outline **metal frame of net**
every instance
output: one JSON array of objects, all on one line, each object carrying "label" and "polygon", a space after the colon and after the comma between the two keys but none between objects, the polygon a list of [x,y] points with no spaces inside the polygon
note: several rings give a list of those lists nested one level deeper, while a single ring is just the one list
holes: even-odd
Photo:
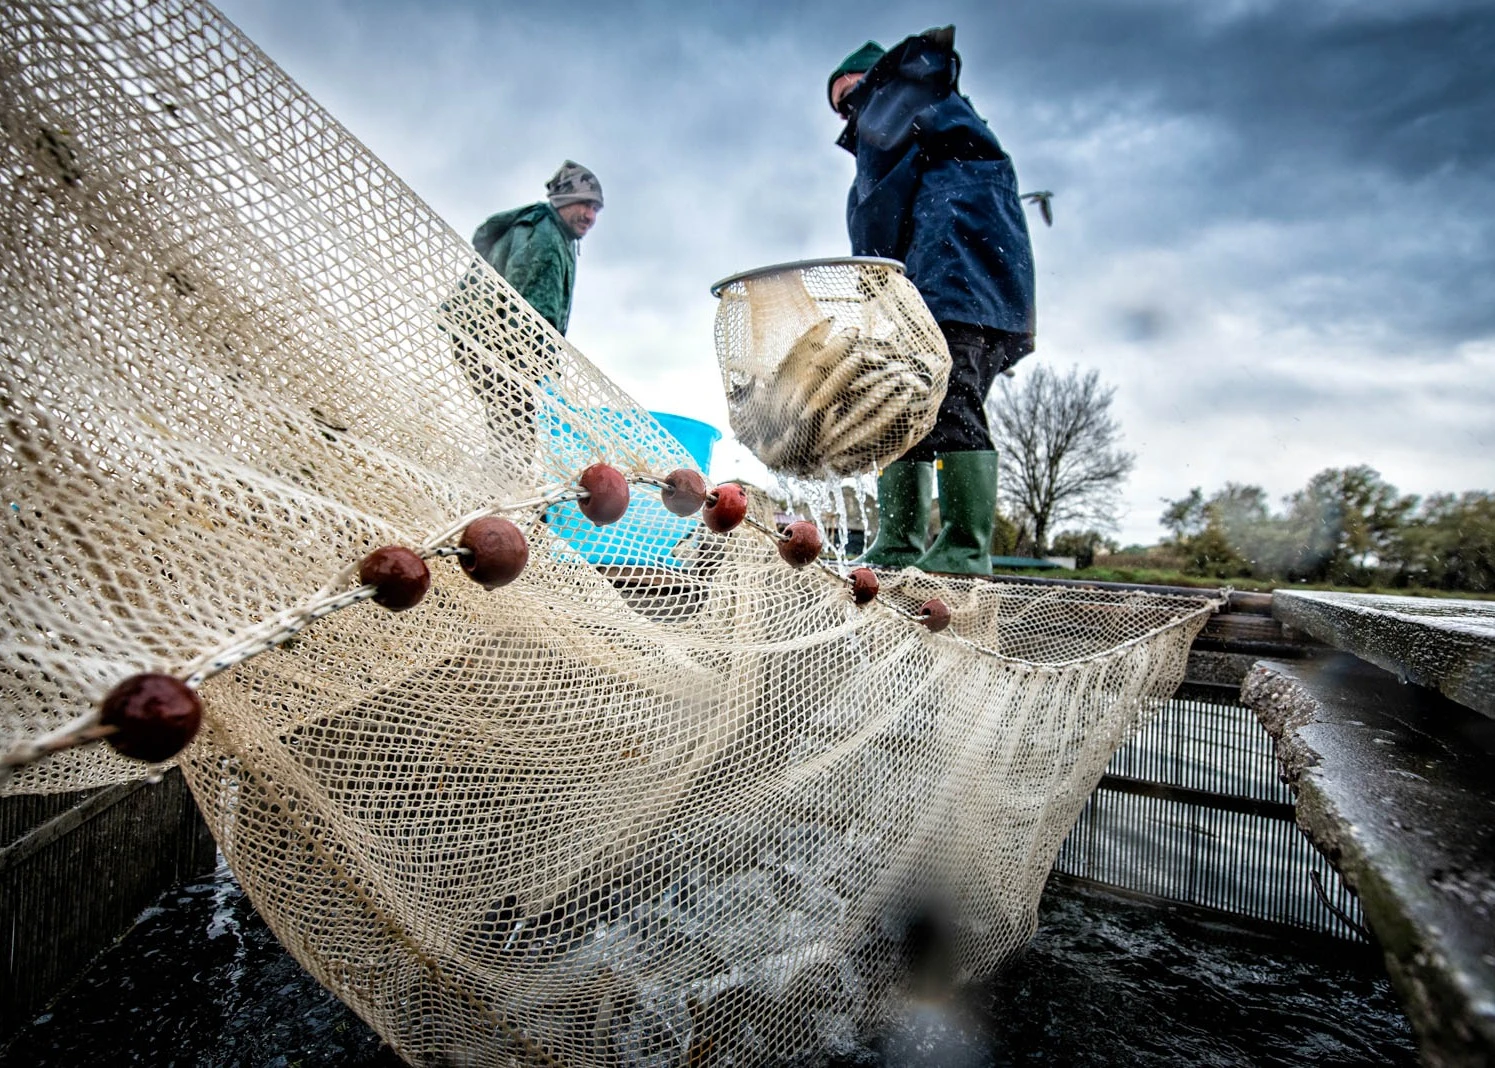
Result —
[{"label": "metal frame of net", "polygon": [[[900,923],[930,901],[951,918],[958,977],[985,976],[1028,938],[1053,856],[1116,747],[1175,686],[1212,600],[884,575],[878,598],[860,605],[835,567],[787,565],[765,496],[750,493],[750,523],[727,533],[658,506],[665,473],[690,466],[687,452],[528,308],[443,222],[213,10],[193,3],[7,3],[0,68],[0,322],[5,570],[0,598],[0,749],[39,756],[94,711],[98,698],[131,672],[166,672],[202,694],[203,728],[177,759],[218,842],[252,901],[295,957],[414,1064],[682,1065],[772,1063],[835,1047],[887,1020],[906,981]],[[1,793],[62,791],[136,778],[154,770],[96,741],[31,760],[0,783]],[[528,539],[529,562],[512,582],[490,590],[463,574],[460,537],[480,517],[505,517]],[[429,564],[430,593],[406,612],[380,608],[358,562],[392,544]],[[618,523],[592,525],[577,472],[602,461],[623,472],[636,492]],[[947,630],[920,625],[933,598],[951,609]]]},{"label": "metal frame of net", "polygon": [[919,294],[896,261],[865,257],[805,261],[748,271],[717,283],[711,290],[719,298],[714,333],[732,429],[737,438],[774,472],[797,478],[844,477],[871,472],[897,458],[931,431],[946,390],[951,363],[946,341]]}]

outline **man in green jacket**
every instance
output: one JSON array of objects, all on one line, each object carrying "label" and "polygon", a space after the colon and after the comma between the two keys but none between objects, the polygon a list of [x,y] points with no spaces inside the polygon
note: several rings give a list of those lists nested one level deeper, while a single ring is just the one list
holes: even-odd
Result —
[{"label": "man in green jacket", "polygon": [[[575,277],[577,245],[594,224],[603,202],[601,187],[592,171],[568,159],[547,184],[548,200],[493,215],[480,226],[472,238],[475,249],[541,317],[563,336],[568,326]],[[520,328],[508,301],[474,296],[485,289],[470,272],[440,309],[454,335],[454,355],[486,409],[489,426],[501,436],[517,425],[534,424],[533,388],[556,373],[560,344],[553,339],[531,337],[518,345],[509,343],[528,332],[500,334],[506,322],[511,331]],[[502,357],[499,365],[490,362],[493,355]]]},{"label": "man in green jacket", "polygon": [[599,181],[589,169],[567,159],[546,185],[548,200],[490,216],[476,231],[472,241],[479,254],[545,319],[563,336],[567,331],[575,280],[577,245],[594,224],[604,201]]}]

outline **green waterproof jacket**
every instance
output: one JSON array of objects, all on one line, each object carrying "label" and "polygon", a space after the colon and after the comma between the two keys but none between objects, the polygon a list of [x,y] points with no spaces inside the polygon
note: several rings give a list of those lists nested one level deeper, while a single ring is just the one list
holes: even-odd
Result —
[{"label": "green waterproof jacket", "polygon": [[547,201],[492,215],[474,232],[473,243],[478,253],[505,278],[534,309],[564,336],[568,324],[576,270],[576,241],[562,219]]}]

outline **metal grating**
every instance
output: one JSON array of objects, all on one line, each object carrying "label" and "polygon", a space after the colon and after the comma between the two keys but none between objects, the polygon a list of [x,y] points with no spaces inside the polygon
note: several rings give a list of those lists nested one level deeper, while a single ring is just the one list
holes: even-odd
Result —
[{"label": "metal grating", "polygon": [[1235,697],[1235,688],[1186,684],[1114,758],[1061,848],[1054,871],[1122,890],[1356,941],[1366,941],[1358,899],[1295,825],[1292,792],[1279,780],[1274,741]]},{"label": "metal grating", "polygon": [[214,868],[217,850],[180,773],[173,769],[157,783],[142,781],[64,795],[18,796],[0,799],[0,1045],[129,927],[145,907],[167,888]]}]

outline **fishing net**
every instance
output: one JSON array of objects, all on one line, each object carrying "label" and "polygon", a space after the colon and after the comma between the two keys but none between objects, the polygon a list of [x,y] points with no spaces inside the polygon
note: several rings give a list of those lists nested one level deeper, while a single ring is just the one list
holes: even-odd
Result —
[{"label": "fishing net", "polygon": [[730,423],[736,437],[773,471],[799,478],[842,477],[871,472],[895,459],[930,432],[946,390],[951,361],[945,339],[917,291],[894,260],[847,258],[780,265],[737,275],[712,287],[719,300],[714,329],[717,353],[727,397]]},{"label": "fishing net", "polygon": [[[201,694],[203,727],[177,760],[236,877],[288,950],[414,1064],[739,1065],[810,1059],[884,1023],[904,988],[907,915],[934,902],[950,923],[955,976],[985,976],[1029,937],[1055,852],[1116,747],[1176,684],[1211,601],[885,574],[878,597],[860,605],[837,566],[786,564],[766,496],[750,492],[748,522],[729,531],[662,507],[687,451],[540,319],[445,224],[211,8],[120,0],[99,4],[12,2],[0,7],[0,194],[4,567],[0,588],[0,752],[36,755],[0,784],[3,793],[78,790],[158,772],[98,741],[53,752],[117,682],[140,671],[174,676]],[[429,568],[430,592],[403,612],[360,579],[362,559],[381,546],[402,546]],[[526,537],[529,563],[508,584],[473,582],[472,529],[501,517]],[[628,477],[631,503],[619,522],[595,525],[584,510],[605,496],[578,473],[602,460]]]}]

